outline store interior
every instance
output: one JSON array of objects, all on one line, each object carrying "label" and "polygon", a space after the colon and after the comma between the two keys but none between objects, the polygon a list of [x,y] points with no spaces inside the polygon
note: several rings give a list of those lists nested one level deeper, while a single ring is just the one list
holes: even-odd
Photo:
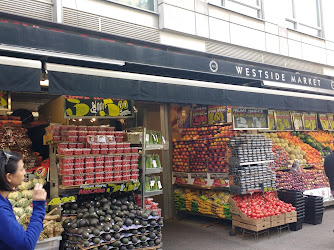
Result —
[{"label": "store interior", "polygon": [[24,155],[27,177],[22,187],[9,197],[19,222],[26,227],[30,217],[31,189],[36,182],[43,183],[48,192],[48,213],[39,244],[57,244],[66,249],[160,249],[163,245],[162,225],[164,220],[181,218],[185,215],[199,215],[229,222],[232,237],[237,231],[259,233],[274,227],[288,227],[292,231],[302,230],[303,223],[321,224],[325,206],[333,205],[333,197],[330,193],[329,184],[323,168],[323,160],[333,149],[334,129],[333,114],[312,113],[294,110],[287,111],[253,108],[148,102],[130,100],[51,95],[46,92],[36,93],[11,92],[6,104],[0,112],[2,139],[2,148],[19,151]]}]

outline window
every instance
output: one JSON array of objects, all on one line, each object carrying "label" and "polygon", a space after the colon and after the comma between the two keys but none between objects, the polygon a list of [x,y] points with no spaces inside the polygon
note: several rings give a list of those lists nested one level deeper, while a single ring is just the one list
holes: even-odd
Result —
[{"label": "window", "polygon": [[322,37],[321,18],[321,9],[320,0],[289,0],[288,7],[288,16],[286,19],[288,28],[292,28],[301,32],[316,36]]},{"label": "window", "polygon": [[156,0],[108,0],[106,1],[116,2],[139,8],[144,9],[151,11],[156,11],[156,7],[155,9],[156,3],[155,5]]},{"label": "window", "polygon": [[221,0],[221,5],[226,8],[239,13],[250,16],[258,18],[262,18],[262,0]]}]

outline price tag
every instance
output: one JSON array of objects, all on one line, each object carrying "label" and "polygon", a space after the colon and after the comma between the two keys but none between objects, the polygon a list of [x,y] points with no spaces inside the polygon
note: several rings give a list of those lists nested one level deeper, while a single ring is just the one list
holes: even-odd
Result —
[{"label": "price tag", "polygon": [[149,134],[146,134],[146,140],[145,138],[146,142],[149,142]]},{"label": "price tag", "polygon": [[58,198],[54,198],[47,204],[50,206],[54,205],[58,205],[64,203],[74,202],[75,200],[75,196],[71,196],[69,197]]},{"label": "price tag", "polygon": [[156,160],[152,160],[153,168],[157,168],[157,165]]},{"label": "price tag", "polygon": [[107,142],[106,137],[107,136],[101,135],[103,136],[100,135],[98,136],[97,137],[97,141],[100,143],[106,143]]},{"label": "price tag", "polygon": [[107,138],[107,142],[110,143],[116,143],[115,138],[116,137],[112,135],[108,135]]},{"label": "price tag", "polygon": [[158,185],[159,189],[162,189],[162,185],[160,181],[158,181]]},{"label": "price tag", "polygon": [[89,135],[88,137],[87,135],[87,142],[90,143],[94,142],[95,140],[94,136]]},{"label": "price tag", "polygon": [[150,181],[150,186],[153,187],[155,183],[155,181],[153,180]]}]

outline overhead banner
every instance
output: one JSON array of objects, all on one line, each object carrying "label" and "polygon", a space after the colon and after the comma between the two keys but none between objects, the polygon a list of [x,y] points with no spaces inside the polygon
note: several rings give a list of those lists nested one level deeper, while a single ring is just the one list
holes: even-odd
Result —
[{"label": "overhead banner", "polygon": [[121,99],[102,98],[94,97],[70,96],[64,96],[64,100],[65,118],[89,118],[93,117],[104,118],[129,118],[133,117],[132,102],[133,101]]},{"label": "overhead banner", "polygon": [[291,117],[290,111],[281,111],[279,110],[277,111],[276,112],[277,130],[280,131],[292,131],[293,129]]},{"label": "overhead banner", "polygon": [[252,130],[265,129],[269,129],[268,124],[268,110],[264,109],[248,108],[234,108],[232,109],[233,115],[233,128],[236,130]]},{"label": "overhead banner", "polygon": [[317,126],[317,114],[315,113],[308,113],[304,112],[303,115],[304,130],[309,131],[316,131],[318,129]]}]

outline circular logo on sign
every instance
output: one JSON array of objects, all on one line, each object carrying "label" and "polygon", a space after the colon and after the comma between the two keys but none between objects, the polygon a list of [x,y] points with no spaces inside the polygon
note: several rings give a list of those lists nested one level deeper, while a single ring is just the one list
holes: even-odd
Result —
[{"label": "circular logo on sign", "polygon": [[331,81],[331,88],[334,89],[334,81]]},{"label": "circular logo on sign", "polygon": [[216,61],[212,60],[213,61],[210,61],[209,67],[210,65],[210,70],[213,72],[217,72],[218,70],[218,63]]}]

